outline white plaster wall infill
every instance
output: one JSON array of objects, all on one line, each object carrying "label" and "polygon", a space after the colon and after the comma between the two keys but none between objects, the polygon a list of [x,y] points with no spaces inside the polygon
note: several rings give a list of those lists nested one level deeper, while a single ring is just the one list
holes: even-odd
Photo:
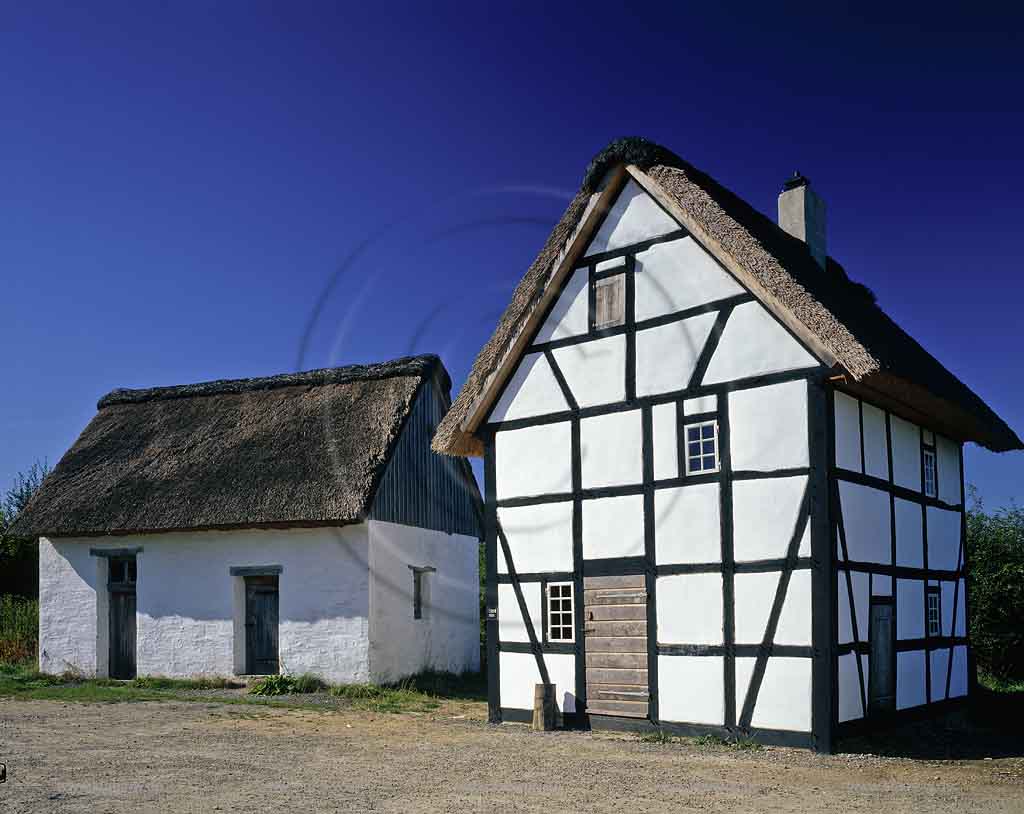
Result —
[{"label": "white plaster wall infill", "polygon": [[656,559],[658,564],[719,562],[721,557],[720,488],[718,482],[654,490]]},{"label": "white plaster wall infill", "polygon": [[[773,656],[769,658],[754,708],[751,723],[753,727],[805,732],[811,729],[811,659]],[[736,658],[736,708],[738,713],[743,707],[756,659],[748,657]]]},{"label": "white plaster wall infill", "polygon": [[924,603],[925,583],[921,580],[913,580],[897,579],[896,607],[897,625],[897,638],[902,640],[923,638],[925,634],[924,615]]},{"label": "white plaster wall infill", "polygon": [[798,343],[778,321],[757,302],[750,302],[736,306],[729,318],[704,378],[704,384],[721,383],[761,375],[815,367],[820,363]]},{"label": "white plaster wall infill", "polygon": [[698,657],[658,655],[659,690],[658,694],[659,716],[662,720],[674,722],[713,725],[724,725],[724,678],[723,661],[721,657],[702,656]]},{"label": "white plaster wall infill", "polygon": [[563,411],[569,408],[547,360],[542,353],[526,354],[520,361],[512,377],[488,420],[496,422],[531,417]]},{"label": "white plaster wall infill", "polygon": [[920,505],[898,498],[895,501],[896,547],[896,565],[919,568],[923,568],[923,538],[922,529],[923,519]]},{"label": "white plaster wall infill", "polygon": [[889,496],[886,492],[859,484],[840,481],[839,487],[842,509],[842,516],[847,544],[848,557],[851,561],[890,564],[892,559],[891,544],[891,525]]},{"label": "white plaster wall infill", "polygon": [[100,584],[96,559],[89,556],[90,542],[56,538],[50,539],[43,537],[39,543],[39,669],[46,673],[79,672],[85,675],[95,675],[97,667],[97,585]]},{"label": "white plaster wall infill", "polygon": [[[498,604],[499,640],[505,642],[529,642],[530,638],[516,596],[514,586],[510,584],[498,584]],[[528,613],[532,621],[535,635],[540,639],[542,630],[541,623],[542,603],[540,582],[521,582],[520,585]]]},{"label": "white plaster wall infill", "polygon": [[583,488],[636,484],[642,482],[642,438],[641,415],[639,409],[581,419],[580,425],[582,482]]},{"label": "white plaster wall infill", "polygon": [[960,512],[941,509],[930,506],[925,510],[928,527],[928,568],[932,570],[955,570],[958,566],[958,556],[960,552],[961,518]]},{"label": "white plaster wall infill", "polygon": [[[572,547],[572,519],[573,505],[571,500],[523,507],[499,507],[497,511],[500,524],[507,540],[517,573],[535,573],[573,570]],[[498,574],[509,573],[504,556],[499,548],[497,560]]]},{"label": "white plaster wall infill", "polygon": [[[850,572],[850,578],[852,583],[857,621],[858,641],[866,643],[868,639],[869,617],[869,581],[868,574],[860,572]],[[852,621],[849,600],[849,587],[846,580],[846,572],[840,572],[837,576],[837,587],[839,624],[838,628],[840,645],[854,642]]]},{"label": "white plaster wall infill", "polygon": [[586,334],[589,329],[589,273],[587,268],[575,270],[568,279],[556,302],[536,337],[535,342],[539,343]]},{"label": "white plaster wall infill", "polygon": [[[741,562],[785,557],[795,530],[807,484],[807,476],[739,481],[733,482],[734,558]],[[809,555],[809,522],[803,533],[800,549]]]},{"label": "white plaster wall infill", "polygon": [[597,406],[622,401],[625,397],[625,336],[619,335],[602,338],[554,349],[552,353],[579,407]]},{"label": "white plaster wall infill", "polygon": [[[392,682],[428,669],[457,673],[479,669],[479,542],[477,538],[379,521],[369,521],[371,563],[370,604],[370,675],[374,682]],[[436,568],[425,576],[421,618],[415,620],[413,602],[414,576],[410,566]]]},{"label": "white plaster wall infill", "polygon": [[677,438],[677,405],[673,402],[662,404],[657,404],[652,407],[652,419],[654,474],[655,479],[663,479],[674,478],[679,475],[679,468]]},{"label": "white plaster wall infill", "polygon": [[708,395],[684,400],[683,404],[684,412],[684,416],[691,416],[718,411],[718,397],[714,395]]},{"label": "white plaster wall infill", "polygon": [[[532,711],[535,685],[542,682],[535,656],[528,653],[514,653],[500,652],[499,693],[501,707]],[[559,654],[545,653],[543,657],[550,681],[556,686],[556,702],[563,713],[575,712],[575,657],[570,654]]]},{"label": "white plaster wall infill", "polygon": [[921,705],[926,703],[926,686],[925,655],[924,651],[897,652],[897,678],[896,682],[897,694],[897,710]]},{"label": "white plaster wall infill", "polygon": [[[860,688],[860,680],[857,668],[857,654],[848,653],[839,657],[838,664],[839,697],[838,718],[840,722],[857,719],[864,717],[863,704]],[[868,671],[867,658],[862,656],[862,667],[865,677],[869,675]]]},{"label": "white plaster wall infill", "polygon": [[[940,600],[941,620],[941,632],[943,636],[965,636],[964,595],[964,580],[959,580],[959,590],[957,590],[957,582],[948,580],[940,582],[941,596]],[[956,606],[955,611],[956,617],[954,630],[954,599]]]},{"label": "white plaster wall infill", "polygon": [[895,484],[920,492],[922,488],[921,479],[921,444],[920,431],[917,426],[894,415],[890,415],[890,424],[892,440],[893,462],[893,477]]},{"label": "white plaster wall infill", "polygon": [[953,664],[949,696],[950,698],[963,696],[967,694],[968,684],[967,648],[964,646],[958,646],[953,648]]},{"label": "white plaster wall infill", "polygon": [[704,347],[716,318],[716,313],[712,312],[636,332],[636,391],[638,396],[653,395],[685,389],[689,385],[700,354]]},{"label": "white plaster wall infill", "polygon": [[885,412],[865,402],[862,406],[863,412],[863,422],[865,465],[866,474],[888,481],[889,477],[888,468],[888,444],[885,420]]},{"label": "white plaster wall infill", "polygon": [[[583,500],[582,505],[582,533],[583,553],[584,559],[643,556],[644,546],[643,495],[630,495],[626,496]],[[571,557],[569,567],[563,570],[572,570]]]},{"label": "white plaster wall infill", "polygon": [[723,638],[722,615],[722,576],[718,574],[689,574],[657,577],[657,633],[659,643],[676,644],[721,644]]},{"label": "white plaster wall infill", "polygon": [[946,682],[949,657],[949,649],[941,648],[930,652],[930,703],[946,699]]},{"label": "white plaster wall infill", "polygon": [[807,383],[801,380],[780,384],[734,391],[727,396],[730,419],[732,466],[734,471],[746,470],[763,471],[808,466]]},{"label": "white plaster wall infill", "polygon": [[961,505],[961,483],[959,465],[960,448],[958,444],[941,436],[936,436],[936,445],[938,476],[938,495],[939,499],[952,505]]},{"label": "white plaster wall infill", "polygon": [[678,230],[680,226],[634,181],[630,179],[619,194],[594,238],[587,248],[586,256],[624,248],[634,244]]},{"label": "white plaster wall infill", "polygon": [[681,239],[655,245],[636,255],[635,305],[637,321],[680,311],[743,293],[744,289],[690,236]]},{"label": "white plaster wall infill", "polygon": [[[760,644],[763,640],[781,575],[779,571],[735,574],[735,641],[739,644]],[[773,643],[780,645],[811,645],[811,582],[810,571],[798,570],[791,574]]]},{"label": "white plaster wall infill", "polygon": [[836,390],[834,397],[835,429],[835,445],[836,465],[840,468],[861,472],[860,441],[861,436],[860,427],[859,404],[858,400]]},{"label": "white plaster wall infill", "polygon": [[570,492],[572,487],[571,468],[571,427],[569,421],[496,432],[495,439],[496,492],[498,499],[511,497]]}]

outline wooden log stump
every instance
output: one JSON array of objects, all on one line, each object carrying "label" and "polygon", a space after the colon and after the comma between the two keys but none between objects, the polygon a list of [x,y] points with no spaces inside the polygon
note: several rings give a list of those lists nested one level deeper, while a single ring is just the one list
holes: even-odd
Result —
[{"label": "wooden log stump", "polygon": [[533,715],[531,729],[538,731],[551,731],[561,727],[561,716],[556,701],[556,685],[539,683],[535,685]]}]

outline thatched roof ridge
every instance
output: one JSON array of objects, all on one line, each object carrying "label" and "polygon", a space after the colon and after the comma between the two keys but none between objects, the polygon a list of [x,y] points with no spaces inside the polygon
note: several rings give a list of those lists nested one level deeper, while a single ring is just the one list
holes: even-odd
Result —
[{"label": "thatched roof ridge", "polygon": [[226,379],[182,385],[135,389],[118,388],[101,397],[96,405],[98,409],[117,404],[137,403],[155,400],[217,395],[298,386],[319,386],[327,384],[341,384],[404,376],[423,376],[440,366],[444,386],[450,389],[451,383],[437,355],[425,354],[398,358],[387,362],[319,369],[271,376],[237,379]]},{"label": "thatched roof ridge", "polygon": [[837,372],[847,375],[853,383],[896,392],[920,414],[931,417],[960,440],[973,440],[996,451],[1024,448],[1016,434],[973,392],[892,321],[878,306],[870,289],[851,280],[839,264],[830,257],[824,270],[817,265],[803,242],[786,233],[777,224],[706,174],[666,149],[643,138],[615,140],[590,162],[581,188],[518,287],[489,341],[481,350],[460,393],[435,435],[434,449],[452,455],[481,455],[481,441],[462,428],[526,325],[561,262],[566,247],[587,213],[586,206],[610,172],[625,165],[644,171],[662,193],[786,311],[836,362]]},{"label": "thatched roof ridge", "polygon": [[435,381],[447,401],[449,376],[437,356],[419,356],[376,365],[354,366],[269,377],[139,390],[117,390],[100,400],[100,409],[18,517],[12,532],[24,537],[152,533],[187,530],[336,525],[359,522],[367,516],[392,451],[417,396],[425,382]]}]

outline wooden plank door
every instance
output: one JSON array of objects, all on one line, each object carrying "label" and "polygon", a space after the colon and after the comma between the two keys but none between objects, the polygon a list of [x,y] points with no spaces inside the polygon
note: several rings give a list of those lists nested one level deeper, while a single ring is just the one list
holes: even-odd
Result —
[{"label": "wooden plank door", "polygon": [[869,688],[869,712],[883,712],[894,711],[896,707],[895,667],[894,648],[893,607],[891,602],[872,601],[870,608],[869,637],[870,641]]},{"label": "wooden plank door", "polygon": [[609,715],[643,718],[648,717],[649,692],[648,679],[647,598],[644,574],[584,578],[584,632],[585,636],[587,712],[592,715]]},{"label": "wooden plank door", "polygon": [[108,634],[108,673],[110,677],[120,679],[133,679],[136,675],[136,563],[134,557],[110,558],[108,565],[108,611],[109,615]]},{"label": "wooden plank door", "polygon": [[256,675],[278,674],[279,670],[278,650],[279,598],[277,576],[252,576],[245,578],[246,590],[246,673]]}]

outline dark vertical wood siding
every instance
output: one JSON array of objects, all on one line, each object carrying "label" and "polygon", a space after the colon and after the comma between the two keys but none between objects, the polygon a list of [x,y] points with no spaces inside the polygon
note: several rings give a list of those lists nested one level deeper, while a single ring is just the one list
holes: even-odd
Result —
[{"label": "dark vertical wood siding", "polygon": [[437,427],[450,405],[446,394],[442,394],[435,380],[429,379],[423,383],[380,484],[370,514],[372,519],[482,538],[482,514],[480,494],[469,464],[465,459],[442,455],[431,451],[430,444]]}]

